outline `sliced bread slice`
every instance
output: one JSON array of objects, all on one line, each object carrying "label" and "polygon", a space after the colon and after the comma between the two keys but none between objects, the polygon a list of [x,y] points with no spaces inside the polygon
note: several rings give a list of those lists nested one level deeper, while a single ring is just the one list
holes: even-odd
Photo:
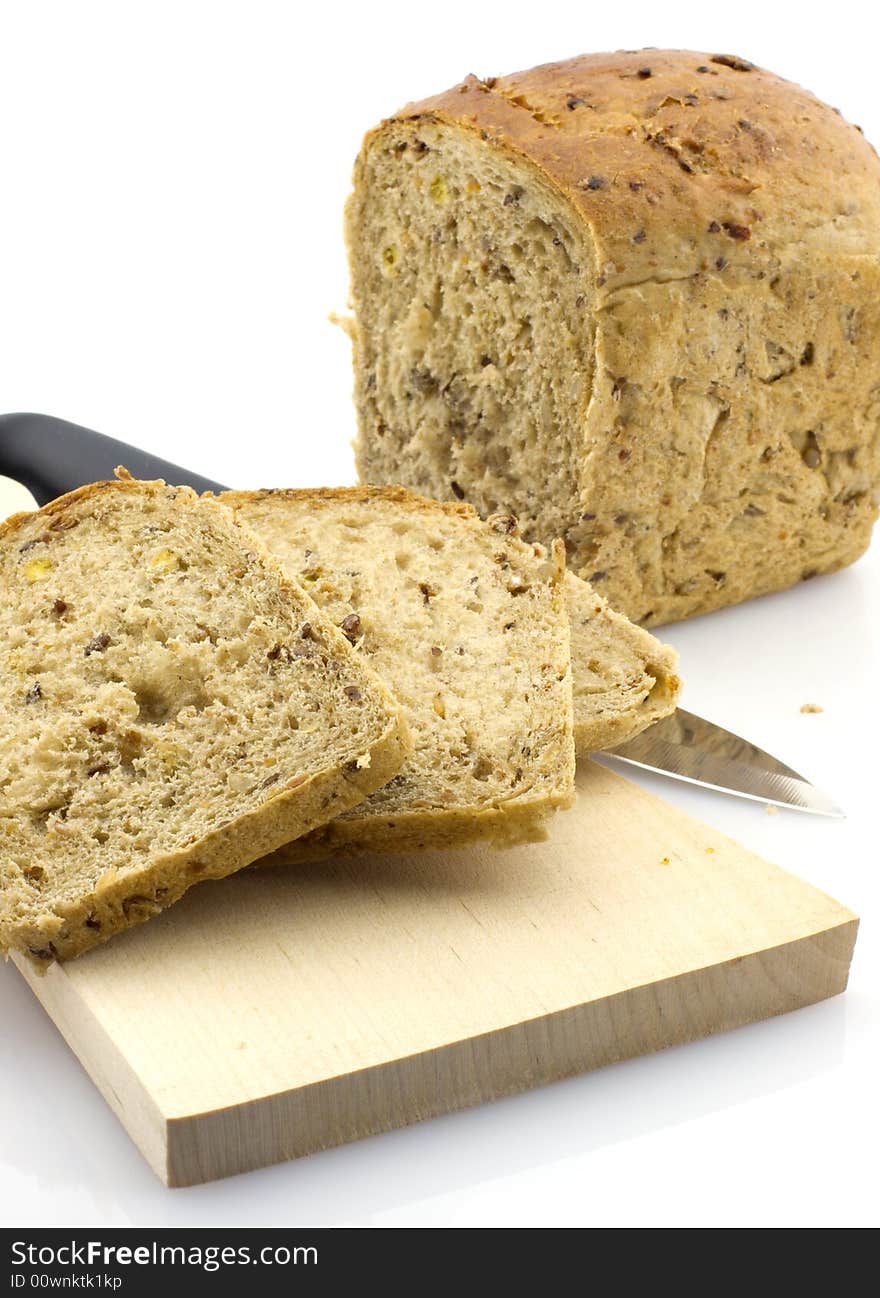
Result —
[{"label": "sliced bread slice", "polygon": [[571,628],[572,673],[574,700],[574,736],[579,756],[620,744],[675,710],[682,683],[677,674],[678,659],[676,651],[617,611],[586,582],[567,571],[565,585]]},{"label": "sliced bread slice", "polygon": [[89,485],[32,513],[13,516],[0,530],[0,949],[24,951],[39,963],[71,957],[171,904],[199,879],[224,876],[355,805],[394,774],[409,748],[396,702],[366,662],[223,505],[199,501],[192,490],[130,480]]},{"label": "sliced bread slice", "polygon": [[398,775],[359,807],[273,856],[273,861],[315,857],[344,848],[421,848],[484,839],[500,845],[542,837],[547,814],[572,801],[574,772],[569,633],[564,592],[564,551],[559,544],[550,553],[517,538],[514,520],[502,515],[483,523],[469,506],[431,502],[394,487],[224,493],[221,497],[254,531],[389,683],[402,704],[413,739],[414,751]]},{"label": "sliced bread slice", "polygon": [[[579,756],[620,744],[674,710],[681,687],[675,651],[616,611],[589,584],[568,571],[565,575],[564,588],[570,624],[575,749]],[[295,576],[309,584],[319,602],[326,598],[326,582],[314,579],[311,542],[305,536],[305,522],[313,505],[324,523],[333,513],[334,500],[341,511],[358,502],[363,510],[371,500],[382,505],[371,512],[371,535],[381,557],[373,575],[378,599],[373,615],[373,635],[385,635],[384,618],[388,616],[392,631],[397,618],[393,598],[400,580],[398,572],[384,561],[394,545],[405,510],[442,517],[447,530],[460,519],[473,520],[473,512],[465,505],[443,506],[443,515],[436,515],[436,504],[401,488],[363,487],[353,491],[228,493],[223,497],[256,531]],[[347,548],[341,542],[321,556],[329,573],[349,565]],[[518,535],[518,527],[505,515],[505,535]],[[399,674],[400,664],[392,660],[382,663],[383,670]],[[352,611],[337,601],[334,611],[341,617]],[[398,684],[393,674],[387,676],[394,689]]]}]

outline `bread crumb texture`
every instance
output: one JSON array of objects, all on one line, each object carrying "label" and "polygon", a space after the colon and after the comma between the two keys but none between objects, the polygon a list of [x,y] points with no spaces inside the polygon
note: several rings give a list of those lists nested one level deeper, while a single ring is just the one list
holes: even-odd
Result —
[{"label": "bread crumb texture", "polygon": [[515,519],[504,515],[483,523],[470,507],[438,504],[399,489],[351,489],[228,493],[223,496],[347,637],[360,657],[389,682],[402,705],[414,747],[401,771],[359,807],[276,856],[288,860],[345,848],[418,848],[483,838],[500,845],[543,836],[546,815],[572,800],[574,768],[570,655],[561,545],[553,553],[519,540]]},{"label": "bread crumb texture", "polygon": [[818,704],[810,702],[808,702],[801,705],[800,710],[801,714],[818,714],[823,712],[824,710],[822,706]]},{"label": "bread crumb texture", "polygon": [[405,749],[393,699],[348,644],[224,508],[187,490],[127,480],[84,488],[31,515],[17,515],[0,528],[0,865],[0,948],[20,950],[43,962],[72,955],[161,910],[200,878],[227,874],[358,801],[399,766]]},{"label": "bread crumb texture", "polygon": [[566,598],[570,619],[575,743],[579,755],[620,745],[675,710],[681,688],[676,651],[614,610],[588,583],[566,572]]},{"label": "bread crumb texture", "polygon": [[528,540],[565,539],[570,567],[634,620],[650,625],[717,608],[839,568],[865,550],[877,511],[880,461],[880,161],[859,130],[803,89],[735,55],[648,50],[586,56],[498,78],[469,78],[446,93],[407,107],[366,136],[346,216],[352,283],[358,469],[364,482],[398,482],[432,497],[469,501],[484,515],[502,511],[519,516]]}]

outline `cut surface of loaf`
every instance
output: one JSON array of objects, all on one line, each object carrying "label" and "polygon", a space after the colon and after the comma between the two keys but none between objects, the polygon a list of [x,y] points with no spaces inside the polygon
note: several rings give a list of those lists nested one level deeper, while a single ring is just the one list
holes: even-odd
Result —
[{"label": "cut surface of loaf", "polygon": [[189,489],[125,480],[86,487],[31,514],[15,515],[0,530],[0,950],[20,949],[39,962],[70,957],[166,907],[199,879],[224,876],[353,805],[395,773],[408,749],[404,727],[388,690],[306,595],[285,577],[257,540],[218,503],[199,500]]},{"label": "cut surface of loaf", "polygon": [[397,489],[336,489],[224,493],[220,498],[248,525],[389,684],[402,705],[413,741],[413,752],[397,776],[358,807],[272,858],[292,860],[345,848],[416,848],[485,839],[501,845],[543,836],[542,822],[555,808],[568,805],[573,793],[574,763],[569,637],[561,545],[549,552],[519,540],[509,516],[482,522],[469,507],[440,504]]},{"label": "cut surface of loaf", "polygon": [[446,93],[407,107],[366,136],[346,214],[352,283],[358,469],[364,482],[398,482],[432,497],[468,500],[483,514],[503,510],[518,515],[529,539],[565,538],[569,566],[635,621],[656,625],[774,590],[852,562],[868,544],[880,480],[880,161],[858,130],[808,92],[736,56],[648,50],[586,56],[486,81],[470,77]]},{"label": "cut surface of loaf", "polygon": [[567,571],[565,582],[567,606],[570,620],[575,747],[579,755],[614,747],[637,735],[658,720],[674,712],[681,688],[676,651],[616,611],[588,584]]}]

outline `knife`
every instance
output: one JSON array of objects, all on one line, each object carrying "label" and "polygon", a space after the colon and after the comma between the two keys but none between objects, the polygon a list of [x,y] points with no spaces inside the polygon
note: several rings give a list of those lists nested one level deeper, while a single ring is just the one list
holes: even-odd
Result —
[{"label": "knife", "polygon": [[673,714],[654,723],[639,735],[619,746],[598,755],[693,784],[771,805],[839,819],[845,815],[827,795],[790,767],[750,742],[680,707]]},{"label": "knife", "polygon": [[[770,805],[837,818],[844,815],[831,799],[790,767],[744,739],[679,707],[672,715],[657,722],[631,740],[600,755],[679,780]],[[0,474],[25,487],[40,505],[84,483],[111,478],[117,465],[123,464],[136,478],[162,478],[171,483],[189,485],[196,490],[218,492],[226,489],[220,484],[118,440],[54,417],[26,413],[0,416]]]}]

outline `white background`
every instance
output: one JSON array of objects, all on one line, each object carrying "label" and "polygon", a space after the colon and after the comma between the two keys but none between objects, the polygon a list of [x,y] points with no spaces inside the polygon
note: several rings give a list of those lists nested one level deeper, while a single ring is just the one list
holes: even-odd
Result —
[{"label": "white background", "polygon": [[[785,5],[519,3],[515,0],[441,4],[158,3],[32,3],[0,6],[0,411],[35,410],[82,422],[237,486],[343,483],[353,480],[347,341],[326,316],[346,303],[340,212],[362,130],[403,102],[446,87],[470,71],[488,76],[589,50],[654,45],[740,53],[812,88],[880,142],[876,49],[863,4],[838,3],[813,27],[807,5],[794,24]],[[672,628],[667,635],[682,651],[687,706],[747,735],[830,790],[849,813],[839,824],[779,813],[658,780],[649,783],[666,796],[840,898],[864,917],[848,995],[781,1019],[306,1160],[193,1190],[166,1191],[154,1179],[11,966],[0,969],[0,1224],[15,1225],[503,1225],[848,1226],[877,1224],[878,972],[877,701],[880,658],[880,546],[853,568],[787,593]],[[824,706],[821,715],[800,714],[806,700]]]}]

